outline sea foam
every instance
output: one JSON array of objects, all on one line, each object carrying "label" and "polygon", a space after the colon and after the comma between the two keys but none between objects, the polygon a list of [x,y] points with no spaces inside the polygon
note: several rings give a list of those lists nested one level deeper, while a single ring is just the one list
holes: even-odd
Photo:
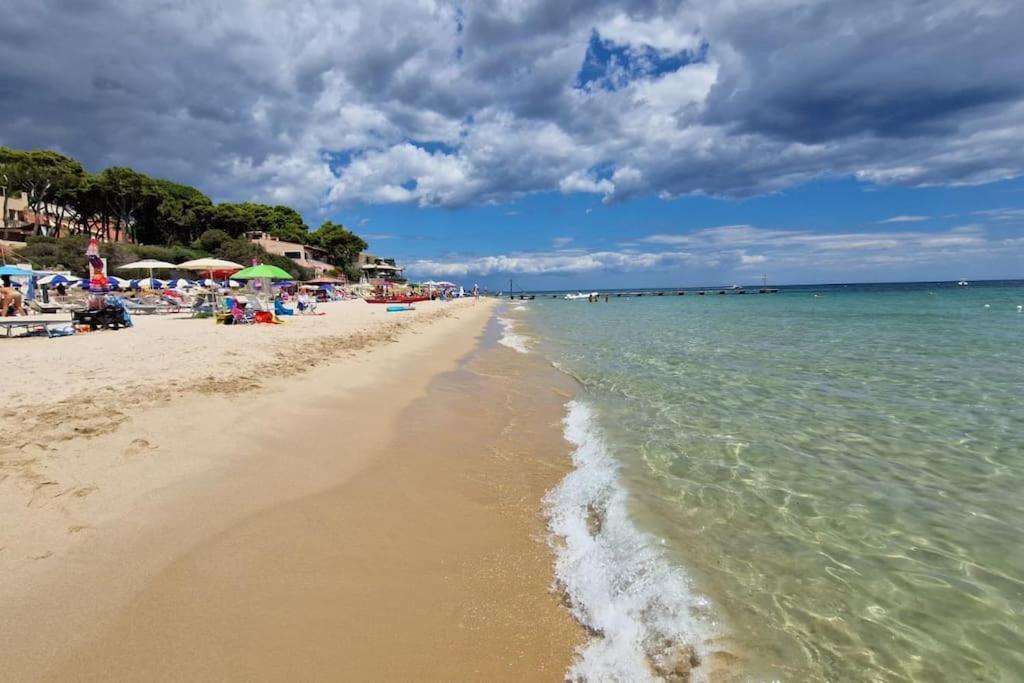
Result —
[{"label": "sea foam", "polygon": [[567,594],[574,616],[595,635],[580,649],[567,677],[572,680],[601,681],[651,681],[688,672],[691,681],[704,680],[706,667],[702,665],[715,630],[707,600],[692,590],[687,576],[665,558],[655,537],[638,529],[629,517],[626,492],[618,480],[618,467],[607,448],[591,410],[584,402],[570,401],[564,423],[566,439],[574,446],[572,471],[545,497],[550,529],[554,535],[557,584]]},{"label": "sea foam", "polygon": [[528,345],[529,337],[516,332],[516,321],[508,318],[498,317],[498,321],[502,326],[503,330],[502,335],[499,339],[499,343],[521,353],[529,353],[529,347]]}]

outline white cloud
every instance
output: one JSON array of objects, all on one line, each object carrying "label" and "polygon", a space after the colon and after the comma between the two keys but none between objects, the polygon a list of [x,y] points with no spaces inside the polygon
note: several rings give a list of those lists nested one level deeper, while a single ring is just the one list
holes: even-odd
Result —
[{"label": "white cloud", "polygon": [[561,180],[559,184],[560,191],[565,194],[576,193],[587,193],[610,194],[614,189],[612,182],[606,179],[597,180],[590,175],[576,171],[570,174]]},{"label": "white cloud", "polygon": [[528,275],[553,274],[571,274],[609,270],[623,272],[668,268],[695,262],[693,255],[685,252],[635,253],[598,251],[571,254],[557,253],[537,253],[502,255],[479,257],[462,260],[458,259],[431,260],[427,259],[413,261],[406,267],[410,274],[434,274],[458,277],[470,274],[487,275],[499,273],[514,273]]},{"label": "white cloud", "polygon": [[879,221],[879,224],[908,223],[920,222],[928,220],[929,216],[915,215],[897,215],[881,221]]},{"label": "white cloud", "polygon": [[557,249],[561,249],[567,246],[572,243],[574,238],[570,237],[557,237],[552,240],[553,246]]},{"label": "white cloud", "polygon": [[[958,263],[971,255],[987,254],[1024,255],[1024,240],[994,239],[977,225],[962,226],[942,232],[864,232],[826,233],[809,231],[768,229],[747,225],[712,227],[680,235],[662,234],[651,235],[638,242],[620,242],[618,251],[593,251],[583,250],[524,253],[466,258],[424,259],[409,263],[409,272],[426,275],[464,276],[470,274],[486,275],[505,273],[528,275],[684,270],[715,268],[741,274],[745,271],[776,268],[786,270],[812,267],[821,272],[855,273],[874,266],[891,267],[925,264]],[[651,250],[658,246],[666,247],[664,251]],[[642,242],[647,250],[636,249]],[[564,246],[556,241],[555,249]]]},{"label": "white cloud", "polygon": [[998,208],[976,211],[974,215],[982,216],[990,220],[997,221],[1009,221],[1024,222],[1024,208]]},{"label": "white cloud", "polygon": [[[918,186],[982,183],[1024,174],[1024,95],[1017,62],[1006,51],[1024,21],[1024,3],[999,0],[840,3],[751,0],[741,3],[695,0],[684,5],[627,0],[557,3],[536,0],[461,4],[430,0],[264,2],[92,3],[68,12],[60,0],[37,0],[5,15],[5,40],[0,43],[0,90],[19,93],[17,107],[0,108],[0,145],[59,148],[83,159],[93,171],[118,163],[199,186],[219,199],[259,199],[292,203],[309,210],[368,202],[455,206],[511,200],[533,191],[598,193],[609,203],[644,194],[670,198],[693,194],[740,197],[772,192],[827,175]],[[594,35],[619,47],[630,64],[620,64],[613,89],[578,86]],[[40,25],[51,35],[75,35],[77,40],[51,41],[43,55],[32,48]]]}]

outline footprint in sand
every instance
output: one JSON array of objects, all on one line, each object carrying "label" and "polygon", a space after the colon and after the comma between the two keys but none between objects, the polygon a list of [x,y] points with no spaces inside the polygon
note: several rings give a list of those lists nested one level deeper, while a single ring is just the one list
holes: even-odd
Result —
[{"label": "footprint in sand", "polygon": [[85,486],[77,488],[73,491],[72,495],[77,498],[84,498],[88,496],[92,493],[98,490],[98,486]]},{"label": "footprint in sand", "polygon": [[143,438],[136,438],[122,451],[123,456],[130,459],[135,458],[157,449],[155,445]]}]

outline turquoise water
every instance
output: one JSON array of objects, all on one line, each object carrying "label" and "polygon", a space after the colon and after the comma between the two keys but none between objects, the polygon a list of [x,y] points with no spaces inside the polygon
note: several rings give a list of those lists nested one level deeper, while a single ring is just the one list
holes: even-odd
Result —
[{"label": "turquoise water", "polygon": [[[801,681],[1024,681],[1024,312],[1024,287],[890,287],[788,290],[776,295],[637,298],[594,303],[542,299],[520,306],[506,305],[503,315],[520,319],[515,329],[532,337],[531,352],[545,354],[583,384],[571,422],[582,480],[566,483],[559,515],[585,504],[588,515],[623,516],[634,527],[635,539],[624,541],[622,522],[590,524],[587,543],[570,543],[559,572],[593,573],[570,584],[577,610],[608,643],[575,673],[596,678],[638,679],[633,662],[616,674],[614,659],[633,647],[655,662],[675,640],[689,641],[702,658],[697,677]],[[562,519],[562,535],[571,536],[573,526]],[[616,644],[612,632],[628,621]],[[615,572],[615,561],[635,564]],[[617,491],[625,508],[617,513]]]}]

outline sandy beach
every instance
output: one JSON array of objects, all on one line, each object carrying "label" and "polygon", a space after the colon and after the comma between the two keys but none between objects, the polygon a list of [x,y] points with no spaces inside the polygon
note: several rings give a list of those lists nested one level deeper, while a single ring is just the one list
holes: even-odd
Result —
[{"label": "sandy beach", "polygon": [[410,679],[561,679],[583,635],[554,592],[540,499],[569,467],[558,421],[569,387],[549,383],[538,393],[537,374],[548,370],[486,340],[495,302],[470,300],[447,304],[422,304],[414,314],[391,315],[359,301],[324,305],[325,316],[296,319],[281,327],[222,328],[202,320],[143,318],[134,329],[57,339],[3,340],[9,390],[0,422],[0,638],[5,644],[5,676],[13,680],[151,680]]}]

